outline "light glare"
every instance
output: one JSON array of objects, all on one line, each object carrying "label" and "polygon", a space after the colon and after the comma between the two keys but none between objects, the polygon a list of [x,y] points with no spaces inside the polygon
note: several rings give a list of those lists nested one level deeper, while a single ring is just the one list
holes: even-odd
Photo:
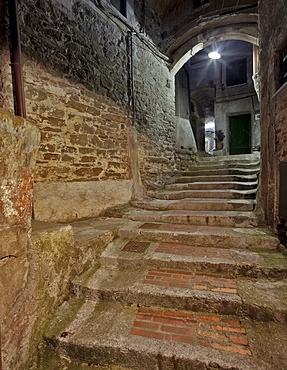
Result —
[{"label": "light glare", "polygon": [[214,51],[212,52],[211,52],[208,54],[209,58],[213,59],[217,59],[221,58],[221,56],[218,52]]}]

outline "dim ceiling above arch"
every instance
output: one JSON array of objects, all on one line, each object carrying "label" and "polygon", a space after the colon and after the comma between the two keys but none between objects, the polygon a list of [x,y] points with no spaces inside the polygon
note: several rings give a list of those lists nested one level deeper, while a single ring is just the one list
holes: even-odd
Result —
[{"label": "dim ceiling above arch", "polygon": [[145,0],[146,4],[151,8],[160,20],[162,41],[160,47],[161,51],[172,59],[171,71],[175,72],[195,53],[201,49],[217,41],[232,39],[246,41],[258,45],[258,0],[164,0],[160,1],[150,0]]}]

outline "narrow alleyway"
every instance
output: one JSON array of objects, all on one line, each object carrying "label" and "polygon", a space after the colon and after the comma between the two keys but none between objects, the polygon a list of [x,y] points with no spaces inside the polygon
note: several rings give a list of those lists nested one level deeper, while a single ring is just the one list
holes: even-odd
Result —
[{"label": "narrow alleyway", "polygon": [[[258,184],[259,156],[254,155],[206,158],[188,172],[176,174],[165,190],[149,193],[149,199],[133,202],[131,207],[120,207],[111,211],[108,218],[73,222],[76,243],[95,245],[108,234],[112,232],[111,242],[104,248],[100,247],[99,264],[72,282],[72,293],[70,299],[63,304],[45,335],[47,341],[60,355],[79,363],[146,370],[159,369],[240,369],[285,370],[287,365],[286,341],[287,301],[287,258],[277,251],[280,242],[262,226],[256,216],[256,192]],[[47,227],[35,222],[34,237],[41,234]]]}]

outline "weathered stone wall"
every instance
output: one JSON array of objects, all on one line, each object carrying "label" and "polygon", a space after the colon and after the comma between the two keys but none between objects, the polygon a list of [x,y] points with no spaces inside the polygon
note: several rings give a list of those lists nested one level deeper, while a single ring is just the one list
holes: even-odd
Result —
[{"label": "weathered stone wall", "polygon": [[1,370],[29,369],[27,364],[36,353],[37,347],[42,341],[44,327],[50,314],[68,295],[70,282],[73,277],[96,264],[99,251],[115,237],[116,227],[102,227],[98,233],[84,242],[74,239],[74,232],[70,225],[49,224],[37,223],[32,236],[31,227],[33,182],[36,160],[40,139],[40,132],[33,123],[0,109],[0,283],[1,290],[0,309],[0,358]]},{"label": "weathered stone wall", "polygon": [[135,110],[136,126],[138,134],[140,170],[143,183],[149,188],[161,187],[169,176],[175,169],[175,131],[176,127],[175,108],[175,100],[174,77],[169,71],[166,63],[160,56],[150,52],[147,46],[143,44],[141,40],[133,37],[134,61]]},{"label": "weathered stone wall", "polygon": [[[50,1],[22,0],[19,4],[20,23],[24,64],[24,79],[27,104],[27,117],[38,124],[41,131],[41,142],[37,165],[36,182],[91,182],[132,181],[135,187],[118,200],[119,204],[142,194],[141,185],[142,180],[147,187],[155,187],[162,186],[166,178],[175,167],[174,154],[175,143],[174,98],[174,76],[169,72],[167,59],[162,56],[144,34],[137,33],[131,34],[129,28],[109,11],[95,6],[94,2],[87,0],[66,2],[54,0]],[[107,203],[85,214],[72,210],[66,220],[72,219],[76,214],[78,218],[99,215],[98,210],[115,204]],[[64,220],[55,208],[53,221]],[[36,210],[37,219],[48,220],[48,215],[41,214]],[[151,21],[158,26],[156,18],[149,15],[148,27],[151,28]],[[81,192],[77,197],[86,199],[91,194]],[[125,21],[136,27],[136,19]],[[137,12],[140,5],[136,2]]]},{"label": "weathered stone wall", "polygon": [[3,369],[13,369],[10,359],[19,357],[19,349],[26,329],[27,317],[22,312],[25,293],[29,277],[29,256],[31,225],[32,201],[33,175],[39,142],[39,134],[37,128],[27,121],[0,109],[0,235],[0,284],[1,288],[0,315],[1,336]]},{"label": "weathered stone wall", "polygon": [[279,200],[279,163],[287,160],[287,141],[286,122],[287,107],[286,103],[287,95],[287,87],[279,89],[276,93],[276,80],[278,80],[277,59],[277,53],[287,40],[287,28],[285,16],[287,6],[284,0],[280,0],[275,3],[268,1],[259,1],[259,10],[260,16],[259,20],[260,46],[260,52],[259,56],[260,66],[261,94],[261,156],[262,160],[261,183],[261,202],[265,218],[268,223],[271,227],[275,227],[279,216],[278,212]]}]

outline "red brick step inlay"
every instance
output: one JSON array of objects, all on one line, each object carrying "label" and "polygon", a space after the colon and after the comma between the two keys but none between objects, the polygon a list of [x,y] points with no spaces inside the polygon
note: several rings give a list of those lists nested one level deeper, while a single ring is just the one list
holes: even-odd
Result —
[{"label": "red brick step inlay", "polygon": [[228,259],[232,259],[232,257],[229,250],[225,248],[221,248],[210,246],[205,247],[188,245],[177,243],[172,243],[164,242],[160,243],[155,252],[159,253],[172,254],[176,255],[193,257],[204,258],[213,258]]},{"label": "red brick step inlay", "polygon": [[223,316],[213,315],[206,315],[160,309],[140,308],[137,315],[130,333],[136,335],[159,340],[164,340],[203,346],[239,354],[244,355],[252,356],[248,340],[246,336],[246,331],[237,318],[228,318]]},{"label": "red brick step inlay", "polygon": [[235,279],[229,277],[210,274],[196,273],[180,271],[170,270],[156,269],[150,269],[142,283],[153,285],[169,287],[190,289],[197,290],[202,290],[215,292],[237,294],[237,284]]}]

